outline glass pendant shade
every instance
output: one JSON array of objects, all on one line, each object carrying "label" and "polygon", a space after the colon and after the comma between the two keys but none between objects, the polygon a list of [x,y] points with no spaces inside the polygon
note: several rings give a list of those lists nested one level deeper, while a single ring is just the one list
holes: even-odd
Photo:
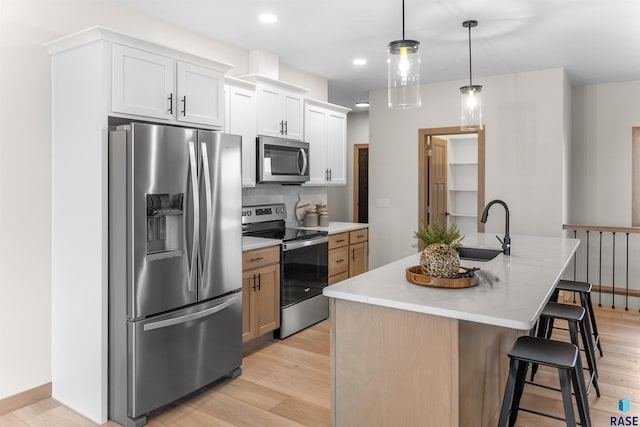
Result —
[{"label": "glass pendant shade", "polygon": [[461,126],[461,130],[479,130],[483,128],[482,109],[482,86],[478,85],[468,85],[460,88]]},{"label": "glass pendant shade", "polygon": [[419,42],[414,40],[397,40],[389,43],[387,50],[388,54],[387,62],[388,64],[388,104],[389,108],[397,108],[401,109],[412,108],[416,108],[421,105],[420,94],[420,63]]}]

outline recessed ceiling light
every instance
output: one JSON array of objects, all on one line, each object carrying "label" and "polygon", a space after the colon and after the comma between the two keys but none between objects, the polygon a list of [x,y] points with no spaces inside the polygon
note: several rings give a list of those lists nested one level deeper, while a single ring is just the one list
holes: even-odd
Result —
[{"label": "recessed ceiling light", "polygon": [[357,58],[353,60],[353,64],[356,65],[360,65],[358,66],[365,65],[367,63],[366,59],[362,58]]},{"label": "recessed ceiling light", "polygon": [[267,13],[266,13],[259,15],[259,20],[264,23],[273,23],[277,22],[277,18],[275,15]]},{"label": "recessed ceiling light", "polygon": [[359,101],[361,102],[356,102],[355,105],[356,107],[363,108],[369,107],[369,102],[363,101]]}]

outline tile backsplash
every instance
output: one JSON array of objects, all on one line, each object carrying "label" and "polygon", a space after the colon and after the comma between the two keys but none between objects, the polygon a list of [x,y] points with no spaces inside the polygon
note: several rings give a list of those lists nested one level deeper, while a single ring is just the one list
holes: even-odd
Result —
[{"label": "tile backsplash", "polygon": [[[287,218],[286,223],[288,227],[294,227],[299,225],[296,215],[295,209],[299,199],[302,204],[319,204],[317,203],[327,204],[327,187],[311,187],[292,185],[268,184],[258,184],[254,188],[243,188],[243,206],[276,203],[285,203],[287,211]],[[301,218],[303,213],[301,208],[298,213]],[[329,214],[331,215],[330,207]]]}]

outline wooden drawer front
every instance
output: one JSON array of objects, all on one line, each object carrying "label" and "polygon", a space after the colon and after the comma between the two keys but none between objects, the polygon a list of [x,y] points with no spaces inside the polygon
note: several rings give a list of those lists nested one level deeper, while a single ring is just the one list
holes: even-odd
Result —
[{"label": "wooden drawer front", "polygon": [[346,247],[330,250],[329,253],[329,259],[328,272],[329,276],[333,276],[344,272],[348,272],[349,264],[349,252],[348,247],[344,246]]},{"label": "wooden drawer front", "polygon": [[279,263],[280,259],[280,247],[278,246],[271,247],[249,251],[243,253],[243,271],[275,263]]},{"label": "wooden drawer front", "polygon": [[347,279],[349,278],[348,272],[344,272],[333,276],[328,277],[328,285],[331,285]]},{"label": "wooden drawer front", "polygon": [[342,233],[331,235],[329,237],[329,241],[328,245],[329,249],[330,250],[344,246],[348,245],[349,243],[349,233],[345,232],[346,233]]},{"label": "wooden drawer front", "polygon": [[355,231],[351,231],[350,234],[349,241],[350,239],[350,244],[353,244],[363,242],[368,240],[368,231],[367,227],[362,229],[356,230]]}]

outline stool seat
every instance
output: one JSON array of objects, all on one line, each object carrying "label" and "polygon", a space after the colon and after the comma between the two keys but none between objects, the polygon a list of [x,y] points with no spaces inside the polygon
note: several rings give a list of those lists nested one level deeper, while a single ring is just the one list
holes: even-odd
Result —
[{"label": "stool seat", "polygon": [[523,336],[518,339],[512,348],[508,353],[509,357],[515,358],[532,363],[538,363],[557,368],[575,368],[579,351],[575,344],[527,336]]},{"label": "stool seat", "polygon": [[545,316],[563,320],[570,320],[581,321],[584,317],[585,313],[585,309],[579,306],[576,306],[551,302],[551,301],[546,304],[540,316]]},{"label": "stool seat", "polygon": [[560,290],[576,292],[591,292],[592,286],[590,283],[584,282],[565,280],[560,280],[556,288]]}]

